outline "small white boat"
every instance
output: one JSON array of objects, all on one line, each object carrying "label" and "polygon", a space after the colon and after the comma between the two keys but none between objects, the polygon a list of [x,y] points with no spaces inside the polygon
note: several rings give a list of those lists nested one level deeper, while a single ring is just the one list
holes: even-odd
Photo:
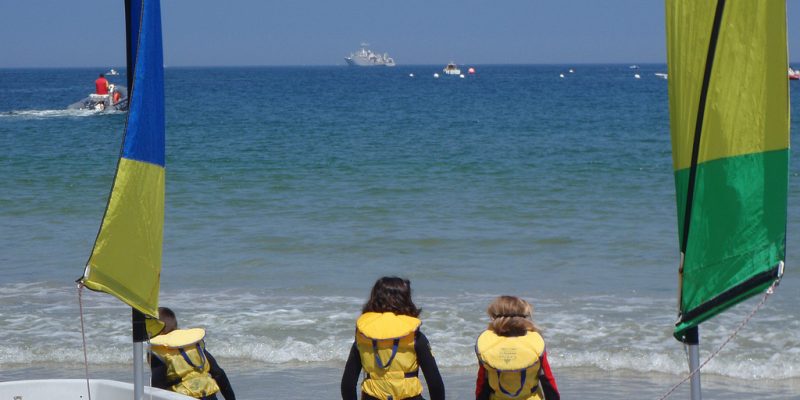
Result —
[{"label": "small white boat", "polygon": [[458,67],[454,62],[451,62],[447,64],[447,65],[443,70],[444,73],[448,75],[460,75],[461,71]]},{"label": "small white boat", "polygon": [[654,75],[666,80],[667,78],[668,80],[668,74],[666,73],[654,73]]},{"label": "small white boat", "polygon": [[116,76],[120,74],[113,68],[104,74],[110,76]]}]

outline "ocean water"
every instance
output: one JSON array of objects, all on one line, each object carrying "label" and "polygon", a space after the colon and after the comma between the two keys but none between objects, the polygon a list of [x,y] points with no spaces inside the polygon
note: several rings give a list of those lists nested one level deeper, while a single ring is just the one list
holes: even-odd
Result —
[{"label": "ocean water", "polygon": [[[388,69],[350,69],[343,67],[231,68],[169,68],[165,70],[167,118],[167,198],[161,304],[175,309],[182,327],[204,326],[208,331],[207,347],[225,368],[240,398],[307,398],[338,399],[340,375],[352,340],[354,323],[374,281],[385,274],[409,278],[450,398],[467,399],[473,391],[475,369],[474,341],[488,321],[484,311],[494,296],[513,293],[530,301],[546,338],[552,366],[564,398],[659,398],[687,373],[686,351],[670,336],[676,315],[678,251],[666,81],[653,74],[667,70],[664,65],[643,65],[637,80],[627,65],[581,65],[577,66],[478,66],[475,76],[433,78],[438,66],[413,66]],[[0,376],[0,380],[84,376],[79,303],[75,279],[81,276],[103,214],[120,147],[126,114],[65,111],[67,105],[87,95],[99,70],[87,69],[0,70]],[[800,248],[800,164],[795,153],[791,164],[786,278],[776,292],[734,340],[703,369],[704,388],[708,397],[800,398],[800,280],[794,272],[793,249]],[[129,310],[109,295],[81,293],[91,377],[130,380]],[[701,326],[701,359],[706,357],[733,332],[761,299],[756,297]],[[687,383],[673,397],[686,399]]]}]

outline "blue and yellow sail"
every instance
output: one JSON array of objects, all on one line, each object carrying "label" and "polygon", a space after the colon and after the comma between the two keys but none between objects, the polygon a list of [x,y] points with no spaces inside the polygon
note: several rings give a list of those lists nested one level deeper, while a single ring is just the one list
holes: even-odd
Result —
[{"label": "blue and yellow sail", "polygon": [[785,256],[789,147],[789,108],[786,6],[784,1],[666,0],[670,118],[680,246],[682,261],[680,272],[680,315],[674,331],[676,338],[681,339],[687,330],[770,286],[780,276]]},{"label": "blue and yellow sail", "polygon": [[148,316],[157,317],[163,237],[165,187],[165,128],[163,62],[160,9],[159,0],[127,0],[127,20],[128,76],[131,83],[129,109],[121,151],[112,188],[105,213],[90,257],[80,282],[90,289],[108,293]]}]

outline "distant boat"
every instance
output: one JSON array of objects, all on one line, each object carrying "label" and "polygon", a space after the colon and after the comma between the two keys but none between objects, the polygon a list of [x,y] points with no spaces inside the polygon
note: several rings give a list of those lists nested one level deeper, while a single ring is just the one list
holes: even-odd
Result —
[{"label": "distant boat", "polygon": [[113,68],[104,74],[110,76],[116,76],[120,74]]},{"label": "distant boat", "polygon": [[460,75],[461,71],[454,62],[449,62],[443,70],[444,73],[448,75]]},{"label": "distant boat", "polygon": [[634,64],[635,65],[630,65],[629,68],[632,69],[637,69],[641,68],[639,66]]},{"label": "distant boat", "polygon": [[663,79],[668,79],[668,74],[666,73],[655,73],[653,74]]},{"label": "distant boat", "polygon": [[362,43],[361,47],[358,51],[351,53],[349,57],[344,57],[347,64],[351,66],[367,67],[378,66],[393,67],[396,65],[394,60],[387,53],[379,54],[368,49],[368,43]]},{"label": "distant boat", "polygon": [[793,70],[790,66],[788,69],[788,78],[791,80],[800,80],[800,70]]}]

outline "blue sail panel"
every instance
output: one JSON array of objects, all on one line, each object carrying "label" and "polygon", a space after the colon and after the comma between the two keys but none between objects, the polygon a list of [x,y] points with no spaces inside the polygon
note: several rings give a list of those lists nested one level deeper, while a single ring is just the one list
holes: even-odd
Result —
[{"label": "blue sail panel", "polygon": [[146,0],[144,6],[138,38],[137,53],[135,59],[132,93],[129,102],[129,113],[122,156],[129,159],[152,163],[163,167],[165,163],[165,137],[163,60],[160,8],[158,1]]}]

